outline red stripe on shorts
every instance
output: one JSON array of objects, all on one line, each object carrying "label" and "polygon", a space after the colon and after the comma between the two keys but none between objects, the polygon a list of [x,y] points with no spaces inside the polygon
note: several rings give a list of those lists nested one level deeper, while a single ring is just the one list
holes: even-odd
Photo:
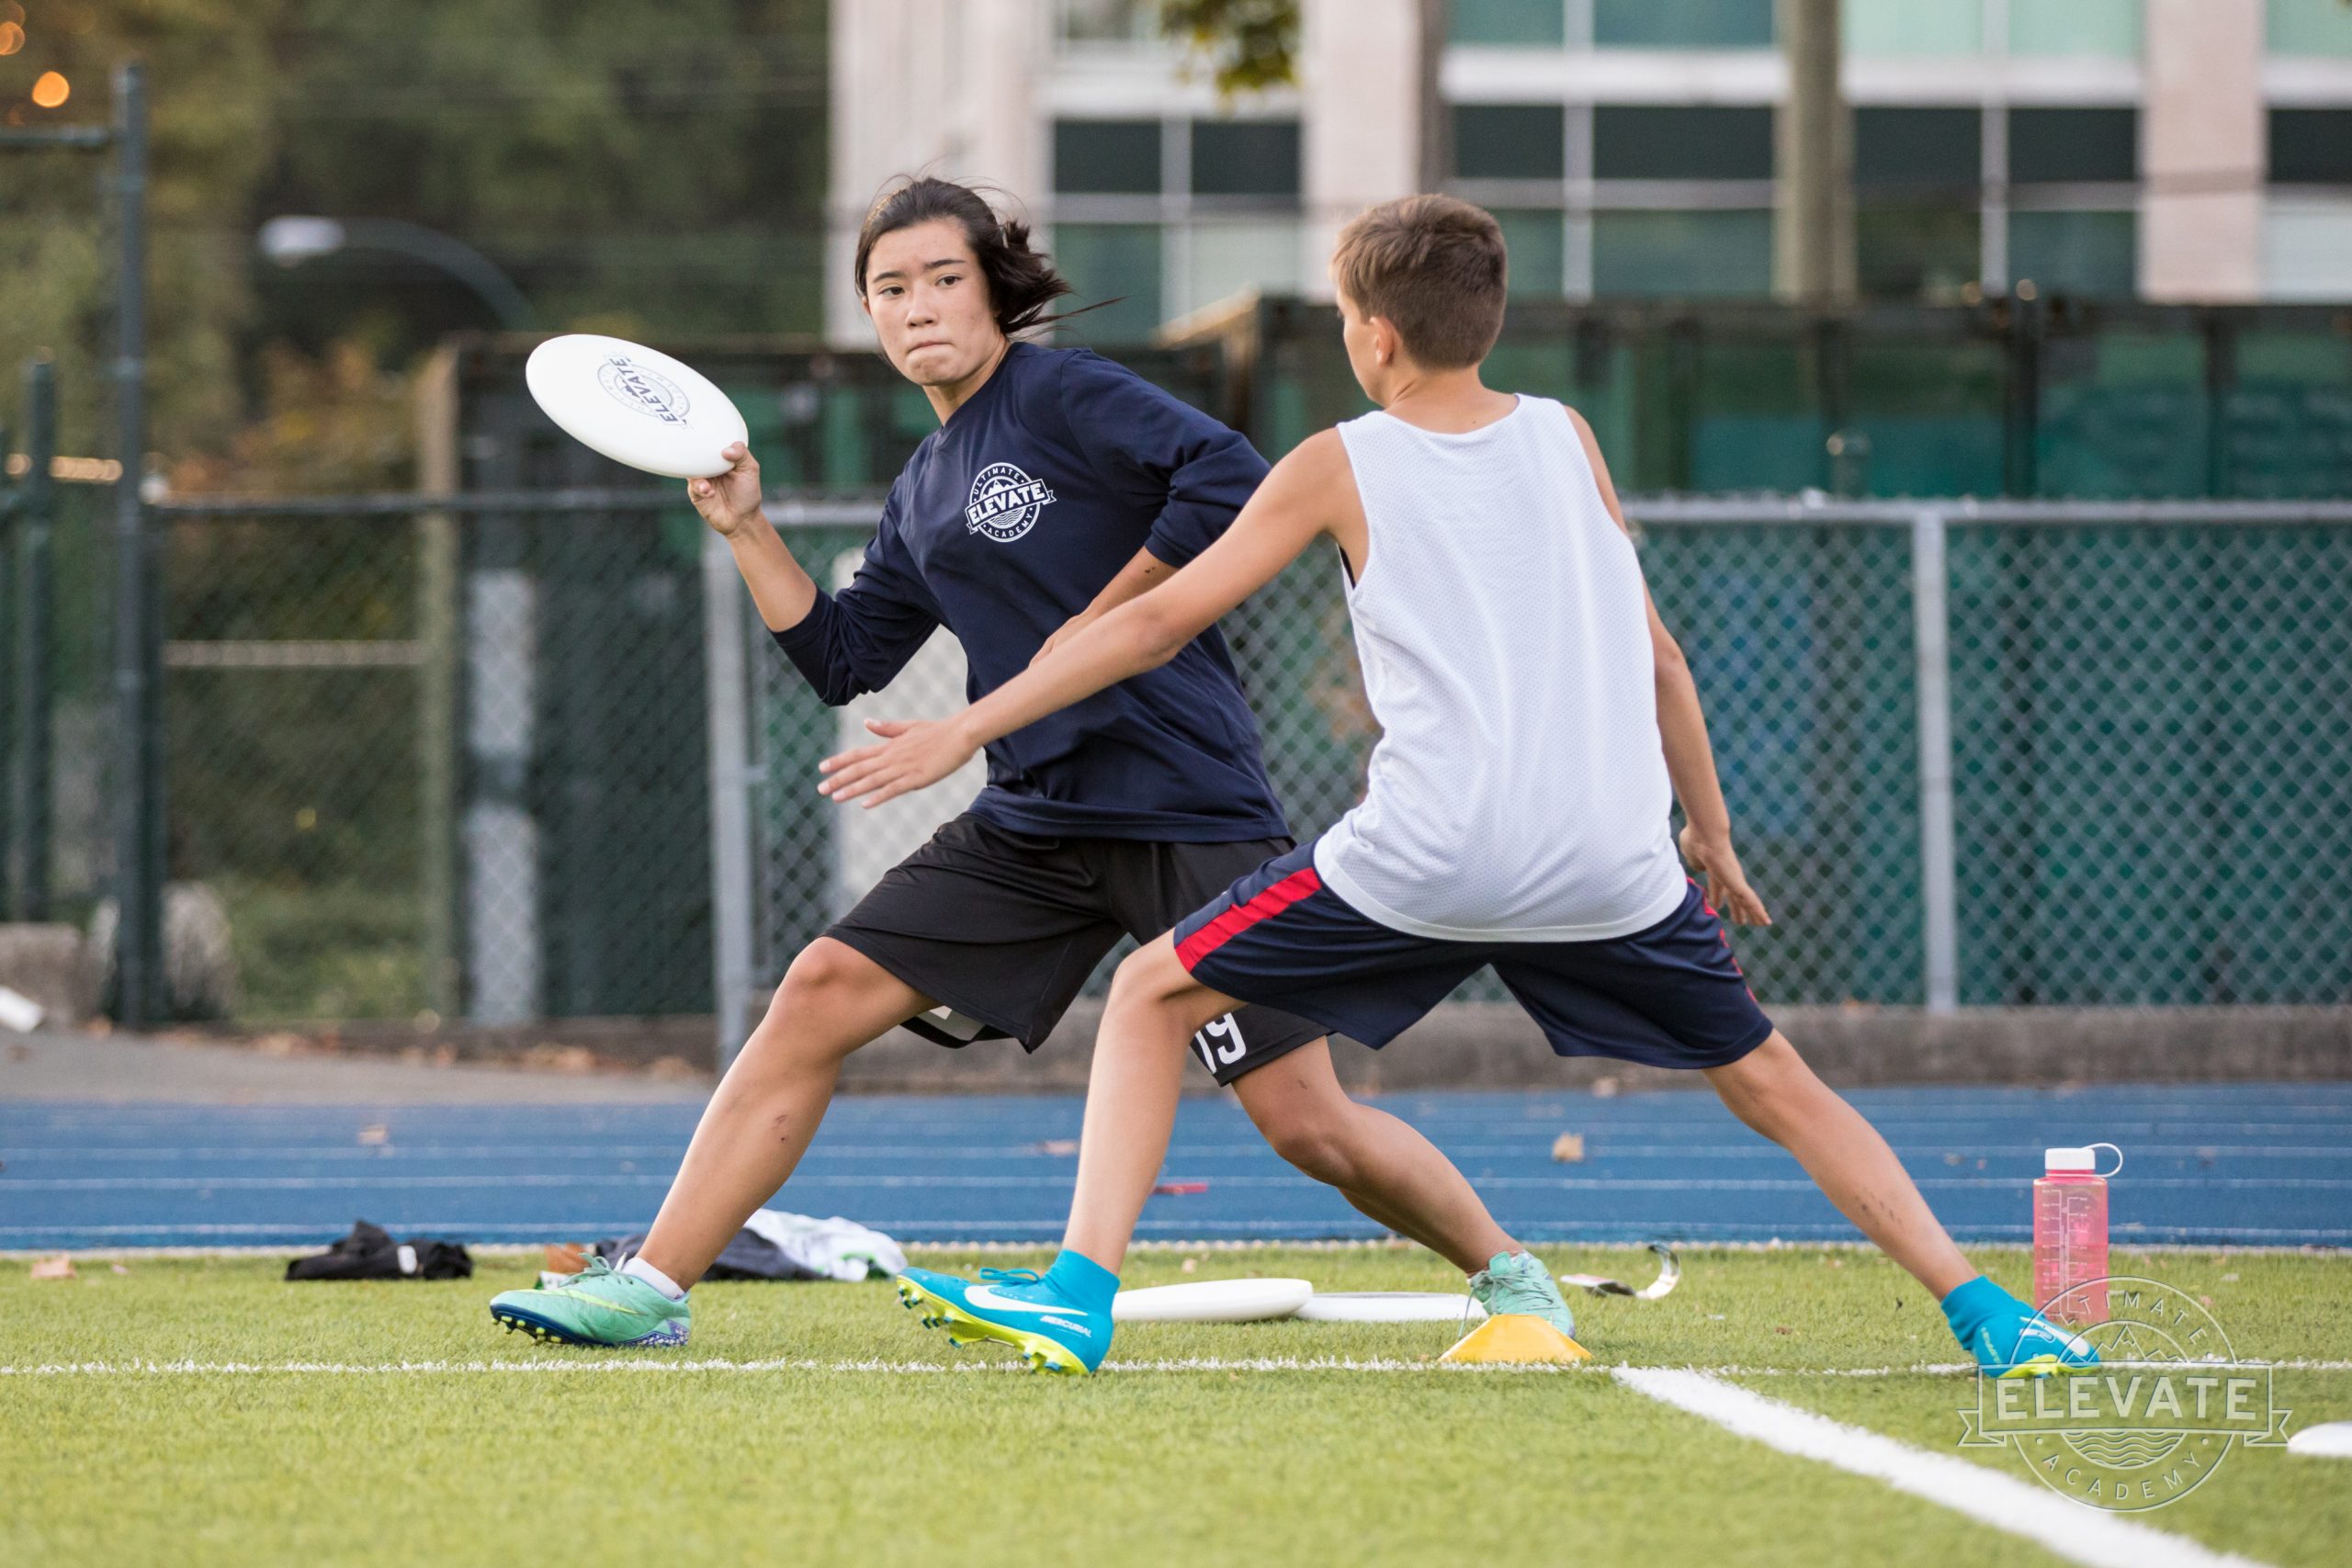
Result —
[{"label": "red stripe on shorts", "polygon": [[1189,974],[1204,958],[1243,931],[1320,890],[1323,886],[1315,868],[1310,864],[1275,883],[1247,902],[1226,910],[1177,946],[1177,956]]}]

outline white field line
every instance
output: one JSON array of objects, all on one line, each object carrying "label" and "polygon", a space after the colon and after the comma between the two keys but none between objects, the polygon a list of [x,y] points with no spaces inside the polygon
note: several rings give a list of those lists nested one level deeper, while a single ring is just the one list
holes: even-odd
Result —
[{"label": "white field line", "polygon": [[[1418,1251],[1414,1244],[1388,1237],[1220,1239],[1139,1238],[1130,1245],[1130,1252],[1159,1254],[1210,1253]],[[289,1248],[312,1245],[307,1240],[259,1245],[0,1248],[0,1260],[30,1260],[66,1255],[86,1261],[284,1258]],[[2169,1243],[2122,1239],[2112,1244],[2115,1257],[2193,1256],[2220,1259],[2251,1255],[2333,1258],[2352,1256],[2352,1247],[2322,1245],[2234,1242]],[[1668,1236],[1683,1255],[1825,1252],[1877,1253],[1875,1244],[1849,1236],[1756,1240],[1684,1238],[1679,1234]],[[1037,1254],[1053,1245],[1043,1239],[924,1241],[908,1244],[928,1256]],[[1645,1254],[1651,1249],[1647,1241],[1572,1238],[1539,1242],[1553,1249]],[[539,1258],[547,1243],[494,1240],[465,1243],[475,1258]],[[603,1227],[571,1225],[570,1235],[629,1235],[631,1224],[615,1221]],[[211,1234],[289,1228],[272,1225],[172,1227]],[[465,1229],[462,1225],[422,1222],[401,1228],[419,1231]],[[83,1233],[110,1230],[152,1231],[155,1226],[68,1227]],[[2,1235],[32,1227],[0,1227]],[[2240,1230],[2237,1235],[2277,1234]]]},{"label": "white field line", "polygon": [[[141,1360],[85,1361],[0,1365],[0,1378],[136,1378],[186,1376],[300,1375],[645,1374],[815,1372],[922,1375],[1026,1371],[1025,1363],[1012,1359],[978,1359],[950,1363],[866,1359],[670,1359],[653,1354],[632,1358],[552,1357],[534,1359],[420,1360],[374,1362]],[[1234,1358],[1203,1357],[1108,1360],[1102,1370],[1122,1373],[1259,1372],[1281,1371],[1433,1375],[1534,1374],[1541,1375],[1614,1375],[1623,1382],[1652,1374],[1716,1378],[1956,1376],[1973,1371],[1973,1363],[1938,1363],[1851,1369],[1720,1366],[1702,1368],[1631,1368],[1601,1364],[1465,1365],[1419,1359],[1323,1356]],[[2352,1361],[2288,1360],[2267,1363],[2273,1370],[2352,1371]]]},{"label": "white field line", "polygon": [[1774,1449],[1868,1477],[2094,1568],[2259,1568],[2254,1562],[2064,1497],[2041,1484],[1953,1456],[1920,1450],[1879,1434],[1784,1404],[1691,1370],[1617,1368],[1613,1375],[1623,1385]]}]

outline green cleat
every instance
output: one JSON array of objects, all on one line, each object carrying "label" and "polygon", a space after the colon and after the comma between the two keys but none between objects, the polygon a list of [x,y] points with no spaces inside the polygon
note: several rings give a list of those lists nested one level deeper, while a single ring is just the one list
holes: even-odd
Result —
[{"label": "green cleat", "polygon": [[1526,1251],[1512,1254],[1497,1254],[1486,1269],[1469,1277],[1469,1291],[1491,1316],[1515,1314],[1539,1317],[1573,1340],[1575,1330],[1574,1316],[1544,1264]]},{"label": "green cleat", "polygon": [[589,1259],[586,1269],[555,1286],[500,1292],[491,1303],[492,1316],[507,1329],[521,1331],[542,1342],[615,1347],[670,1347],[685,1345],[691,1329],[691,1307],[685,1300],[673,1300],[646,1281],[616,1270],[607,1260],[600,1257]]}]

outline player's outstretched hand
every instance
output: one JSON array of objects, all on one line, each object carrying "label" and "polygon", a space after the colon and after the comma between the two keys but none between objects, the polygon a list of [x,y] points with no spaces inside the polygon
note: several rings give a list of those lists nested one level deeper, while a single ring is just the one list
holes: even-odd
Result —
[{"label": "player's outstretched hand", "polygon": [[1761,900],[1749,885],[1727,838],[1713,840],[1703,838],[1687,825],[1679,835],[1679,846],[1685,860],[1694,873],[1704,878],[1709,901],[1724,918],[1741,925],[1770,927],[1772,920]]},{"label": "player's outstretched hand", "polygon": [[735,442],[719,453],[734,464],[728,471],[712,478],[688,480],[689,499],[708,525],[722,537],[732,537],[738,529],[761,513],[760,468],[742,442]]},{"label": "player's outstretched hand", "polygon": [[829,776],[819,787],[820,792],[841,803],[859,797],[866,809],[946,778],[970,759],[977,748],[963,738],[957,726],[948,722],[868,719],[865,728],[885,739],[882,743],[847,750],[824,759],[819,770]]}]

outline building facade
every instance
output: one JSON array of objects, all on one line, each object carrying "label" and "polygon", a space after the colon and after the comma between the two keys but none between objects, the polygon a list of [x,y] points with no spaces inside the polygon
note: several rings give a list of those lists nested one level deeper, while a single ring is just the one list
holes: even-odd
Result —
[{"label": "building facade", "polygon": [[[2352,6],[2340,0],[1844,0],[1844,85],[1852,107],[1859,279],[1865,297],[1951,302],[2010,292],[2220,302],[2352,299]],[[1096,310],[1091,335],[1131,339],[1246,288],[1320,295],[1331,235],[1355,210],[1416,187],[1421,150],[1417,0],[1305,0],[1297,85],[1222,101],[1203,67],[1156,34],[1156,0],[840,0],[832,14],[831,278],[846,279],[857,221],[885,179],[915,168],[993,182],[1035,223]],[[1496,210],[1512,243],[1514,291],[1525,297],[1744,299],[1772,291],[1775,107],[1787,90],[1771,0],[1453,0],[1439,80],[1455,190]],[[828,325],[846,342],[864,338],[854,294],[831,291]]]}]

